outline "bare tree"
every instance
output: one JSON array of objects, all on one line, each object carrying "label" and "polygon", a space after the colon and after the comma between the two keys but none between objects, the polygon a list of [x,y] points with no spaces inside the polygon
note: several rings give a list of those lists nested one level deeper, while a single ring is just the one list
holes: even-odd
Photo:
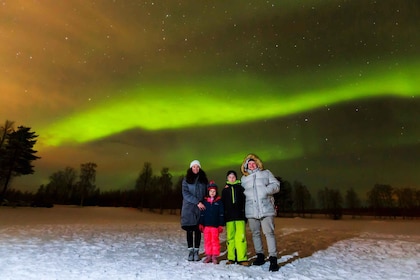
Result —
[{"label": "bare tree", "polygon": [[81,165],[80,175],[79,178],[80,179],[78,183],[80,198],[80,206],[83,206],[85,200],[87,196],[95,192],[96,188],[95,182],[96,180],[96,170],[97,166],[95,163],[89,162],[88,163],[82,164]]},{"label": "bare tree", "polygon": [[50,181],[45,187],[44,191],[46,195],[50,197],[54,202],[59,203],[69,203],[70,199],[75,191],[77,173],[75,169],[67,166],[64,170],[61,170],[54,173],[49,177]]},{"label": "bare tree", "polygon": [[281,216],[281,215],[285,216],[289,215],[292,216],[293,214],[293,189],[291,184],[287,181],[282,179],[283,178],[275,177],[279,180],[280,184],[280,190],[278,193],[274,194],[276,209],[277,209],[277,216]]},{"label": "bare tree", "polygon": [[375,184],[373,188],[369,191],[367,196],[371,208],[374,210],[375,216],[390,216],[394,213],[391,212],[394,205],[393,192],[393,188],[389,185],[379,184]]},{"label": "bare tree", "polygon": [[160,193],[160,202],[159,200],[160,208],[160,214],[163,214],[164,204],[164,203],[170,199],[171,199],[169,195],[172,185],[172,176],[169,172],[169,168],[164,167],[166,168],[162,168],[161,172],[161,176],[159,177]]},{"label": "bare tree", "polygon": [[341,194],[339,190],[331,189],[330,189],[326,187],[324,189],[319,191],[318,194],[318,198],[320,202],[321,207],[324,211],[324,213],[333,219],[341,219],[342,215],[342,202],[343,200]]},{"label": "bare tree", "polygon": [[296,210],[299,216],[300,214],[304,217],[305,216],[305,212],[309,207],[311,204],[311,196],[309,191],[307,187],[300,182],[296,181],[295,181],[293,186],[294,190],[294,203]]},{"label": "bare tree", "polygon": [[14,130],[14,122],[12,121],[6,120],[4,126],[1,126],[0,129],[0,151],[3,146],[6,140],[8,135],[12,133]]},{"label": "bare tree", "polygon": [[351,211],[352,215],[353,220],[354,219],[356,214],[357,209],[359,209],[361,205],[360,200],[357,194],[354,190],[355,189],[351,188],[347,190],[345,199],[347,208]]},{"label": "bare tree", "polygon": [[150,162],[145,162],[143,168],[142,173],[140,173],[138,179],[136,180],[135,189],[139,192],[140,196],[140,204],[139,208],[142,212],[143,210],[145,201],[146,191],[150,188],[152,180],[153,173],[152,169],[151,164]]},{"label": "bare tree", "polygon": [[404,219],[414,214],[414,210],[416,206],[416,191],[414,188],[410,188],[406,187],[408,188],[397,188],[393,191],[396,197],[397,203],[398,208],[399,208]]},{"label": "bare tree", "polygon": [[170,214],[175,214],[177,213],[177,209],[180,209],[181,207],[183,197],[182,196],[182,183],[184,176],[179,176],[175,184],[171,189],[171,198],[168,202],[170,210]]}]

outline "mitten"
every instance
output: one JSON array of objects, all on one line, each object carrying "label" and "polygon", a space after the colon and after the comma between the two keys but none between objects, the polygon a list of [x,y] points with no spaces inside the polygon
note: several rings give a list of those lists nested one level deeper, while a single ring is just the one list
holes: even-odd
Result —
[{"label": "mitten", "polygon": [[221,226],[218,227],[218,232],[221,233],[223,232],[223,227]]},{"label": "mitten", "polygon": [[200,224],[199,225],[199,229],[202,233],[204,230],[204,225]]}]

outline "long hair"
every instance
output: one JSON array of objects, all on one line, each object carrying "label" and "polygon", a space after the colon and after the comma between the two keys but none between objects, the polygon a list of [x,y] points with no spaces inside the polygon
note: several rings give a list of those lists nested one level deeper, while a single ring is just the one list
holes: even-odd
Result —
[{"label": "long hair", "polygon": [[190,184],[196,183],[195,182],[198,176],[198,182],[203,183],[206,185],[208,184],[208,179],[206,173],[200,168],[198,173],[196,174],[192,171],[192,167],[187,170],[186,177],[186,182]]}]

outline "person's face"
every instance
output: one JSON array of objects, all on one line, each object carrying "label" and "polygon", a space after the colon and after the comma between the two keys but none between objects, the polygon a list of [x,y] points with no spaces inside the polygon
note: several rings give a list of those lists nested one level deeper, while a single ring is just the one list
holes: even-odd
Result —
[{"label": "person's face", "polygon": [[232,183],[236,181],[236,176],[235,175],[231,173],[231,174],[228,175],[227,180]]},{"label": "person's face", "polygon": [[257,167],[256,163],[254,162],[256,161],[249,161],[248,164],[248,169],[251,170],[251,171],[256,169]]},{"label": "person's face", "polygon": [[216,193],[216,190],[214,189],[210,189],[209,192],[209,196],[211,197],[215,197]]},{"label": "person's face", "polygon": [[199,165],[193,165],[191,168],[194,174],[197,174],[198,173],[200,169]]}]

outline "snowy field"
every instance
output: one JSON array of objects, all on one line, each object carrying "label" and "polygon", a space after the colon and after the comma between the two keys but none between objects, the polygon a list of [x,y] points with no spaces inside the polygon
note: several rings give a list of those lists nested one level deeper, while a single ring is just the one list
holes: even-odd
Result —
[{"label": "snowy field", "polygon": [[[309,228],[330,228],[333,233],[336,226],[348,231],[357,232],[356,236],[336,242],[324,250],[314,251],[311,256],[299,258],[299,251],[285,255],[279,254],[279,263],[281,267],[278,272],[268,272],[268,265],[245,267],[234,265],[226,265],[224,259],[218,265],[186,261],[187,254],[185,233],[179,226],[179,215],[162,215],[125,208],[113,208],[57,206],[51,209],[31,208],[0,208],[0,279],[160,279],[323,279],[401,279],[420,280],[420,221],[362,221],[352,222],[309,219],[276,219],[276,230],[279,235],[291,235]],[[292,258],[296,258],[288,264],[283,263]],[[248,240],[250,250],[253,242]],[[312,236],[306,236],[309,242]],[[278,244],[280,250],[283,244]]]}]

